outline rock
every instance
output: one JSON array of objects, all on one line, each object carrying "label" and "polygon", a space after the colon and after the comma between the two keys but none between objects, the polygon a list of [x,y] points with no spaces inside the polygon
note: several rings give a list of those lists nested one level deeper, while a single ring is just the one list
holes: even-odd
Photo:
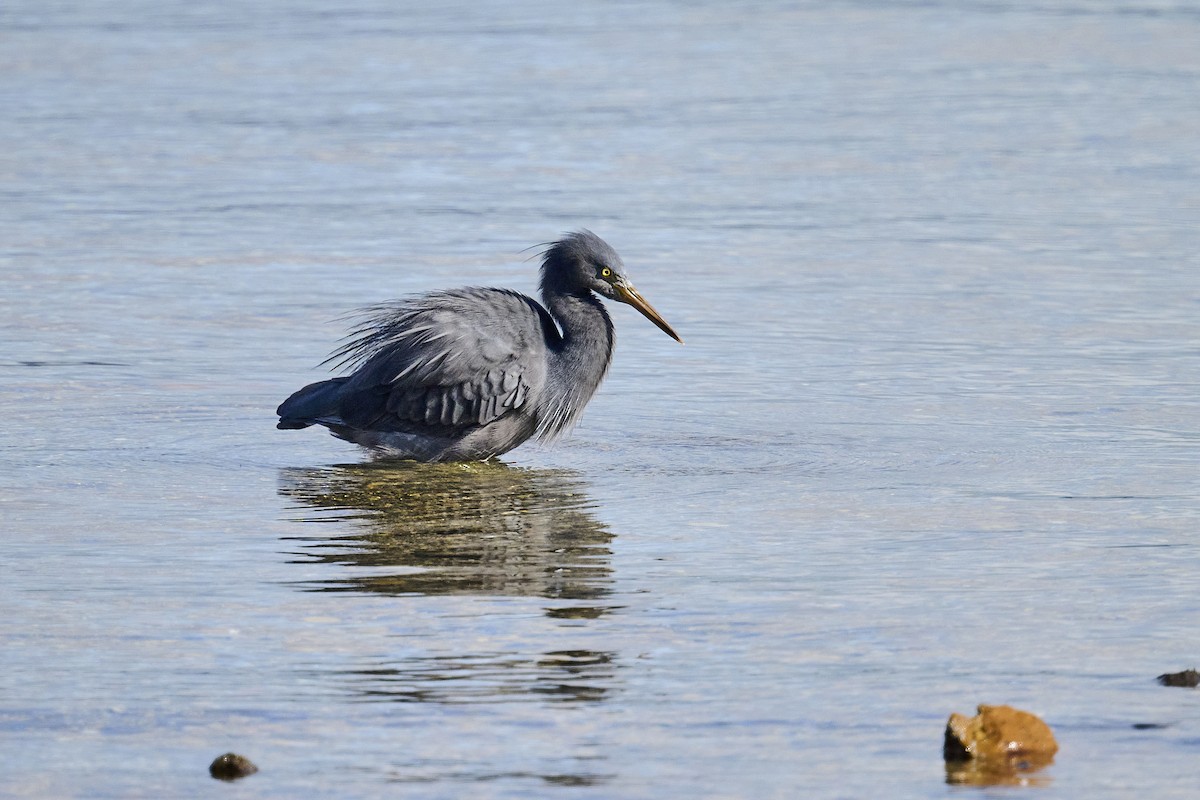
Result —
[{"label": "rock", "polygon": [[1195,688],[1200,686],[1200,673],[1195,669],[1191,669],[1180,672],[1164,674],[1157,677],[1158,682],[1165,686],[1191,688]]},{"label": "rock", "polygon": [[226,781],[234,781],[252,774],[258,771],[257,766],[244,756],[230,752],[217,757],[210,766],[210,775],[214,778]]},{"label": "rock", "polygon": [[950,716],[945,732],[943,756],[947,764],[947,782],[981,785],[1028,783],[1026,775],[1044,767],[1052,761],[1058,747],[1050,728],[1036,715],[1007,706],[980,705],[976,716],[971,719],[957,713]]}]

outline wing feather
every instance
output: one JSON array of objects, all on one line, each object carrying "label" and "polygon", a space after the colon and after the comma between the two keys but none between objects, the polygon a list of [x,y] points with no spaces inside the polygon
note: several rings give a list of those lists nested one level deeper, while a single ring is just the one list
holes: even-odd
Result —
[{"label": "wing feather", "polygon": [[508,290],[471,288],[436,293],[365,309],[361,321],[352,331],[347,341],[328,361],[356,367],[347,396],[354,398],[342,412],[347,422],[376,428],[410,429],[414,426],[449,429],[486,425],[510,413],[522,411],[545,382],[547,347],[560,335],[548,313],[532,299]]}]

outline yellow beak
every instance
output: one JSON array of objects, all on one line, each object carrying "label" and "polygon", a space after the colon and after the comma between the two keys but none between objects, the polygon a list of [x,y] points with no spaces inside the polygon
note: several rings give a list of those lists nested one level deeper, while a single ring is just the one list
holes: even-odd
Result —
[{"label": "yellow beak", "polygon": [[617,299],[630,305],[636,309],[659,328],[682,345],[683,341],[679,336],[654,308],[640,294],[632,285],[621,282],[613,284],[617,295]]}]

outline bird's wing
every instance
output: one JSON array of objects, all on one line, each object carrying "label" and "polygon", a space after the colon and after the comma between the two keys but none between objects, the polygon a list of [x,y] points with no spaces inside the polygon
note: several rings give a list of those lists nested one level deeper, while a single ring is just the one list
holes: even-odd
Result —
[{"label": "bird's wing", "polygon": [[351,425],[374,429],[405,428],[413,425],[454,429],[487,424],[525,405],[544,381],[547,340],[559,334],[547,312],[531,299],[517,293],[494,289],[463,289],[426,295],[367,310],[365,319],[333,358],[359,365],[344,393],[343,419]]}]

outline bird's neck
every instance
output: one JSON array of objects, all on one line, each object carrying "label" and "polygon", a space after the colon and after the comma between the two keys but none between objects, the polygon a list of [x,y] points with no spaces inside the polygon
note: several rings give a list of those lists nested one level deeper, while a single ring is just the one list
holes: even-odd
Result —
[{"label": "bird's neck", "polygon": [[543,298],[551,314],[559,325],[563,338],[562,349],[576,356],[592,357],[605,362],[610,358],[615,336],[612,322],[600,300],[590,291],[583,290],[571,293],[546,293]]},{"label": "bird's neck", "polygon": [[562,339],[558,347],[554,349],[549,366],[549,387],[559,408],[570,410],[556,415],[555,419],[542,423],[549,435],[560,433],[572,426],[603,379],[608,369],[615,343],[615,333],[612,322],[599,298],[588,290],[574,292],[545,292],[543,298],[549,311],[561,329]]}]

